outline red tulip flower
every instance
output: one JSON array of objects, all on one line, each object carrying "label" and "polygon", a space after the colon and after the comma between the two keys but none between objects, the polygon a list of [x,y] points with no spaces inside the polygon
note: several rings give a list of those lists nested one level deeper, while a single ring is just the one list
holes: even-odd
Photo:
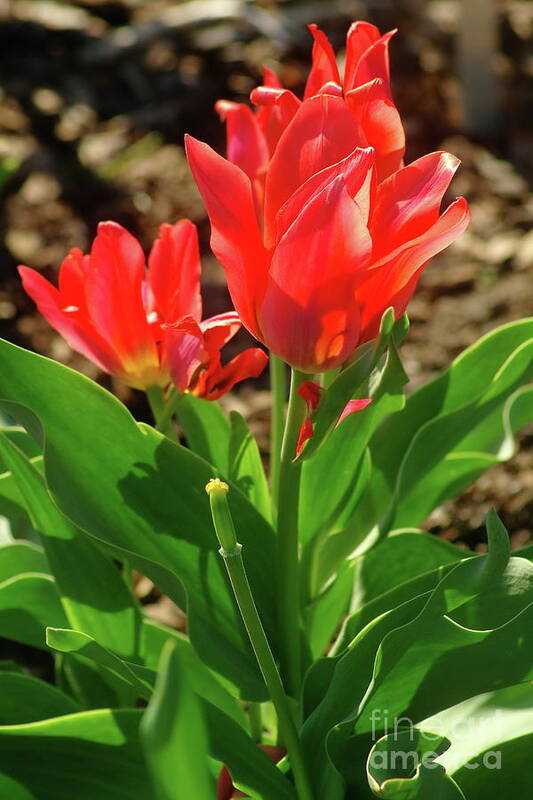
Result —
[{"label": "red tulip flower", "polygon": [[266,174],[263,229],[251,180],[242,169],[214,152],[208,145],[188,137],[187,148],[190,166],[207,208],[212,228],[211,247],[224,268],[232,300],[245,327],[275,354],[294,367],[309,374],[340,367],[360,344],[376,337],[383,312],[392,305],[397,319],[403,314],[426,262],[451,243],[468,225],[469,214],[465,199],[459,198],[440,215],[441,200],[459,163],[455,157],[441,151],[423,157],[379,182],[376,173],[376,154],[372,148],[359,148],[348,125],[341,122],[349,112],[341,98],[323,93],[305,101],[279,140]]},{"label": "red tulip flower", "polygon": [[[251,180],[258,204],[262,207],[267,167],[286,128],[297,114],[306,118],[309,125],[324,129],[324,138],[329,141],[329,152],[324,154],[324,166],[346,155],[356,146],[375,148],[378,179],[382,179],[401,167],[405,148],[405,137],[399,114],[393,102],[390,83],[388,45],[395,31],[381,35],[379,29],[367,22],[357,21],[351,26],[347,34],[344,76],[342,81],[332,47],[325,34],[314,25],[308,26],[314,38],[311,70],[306,83],[303,104],[306,110],[302,112],[302,102],[290,91],[284,88],[272,70],[264,69],[264,85],[253,90],[250,99],[258,108],[255,114],[247,105],[221,100],[215,106],[227,126],[227,159],[241,168]],[[303,151],[299,160],[303,179],[318,171],[313,160]],[[337,98],[337,103],[326,99],[307,104],[307,99],[322,95]],[[339,134],[331,141],[327,133],[336,128]],[[342,150],[347,139],[350,143],[349,149]],[[292,186],[287,183],[288,198]]]},{"label": "red tulip flower", "polygon": [[149,256],[147,269],[143,252],[137,240],[123,228],[114,222],[101,222],[89,256],[74,248],[64,260],[59,271],[59,289],[55,287],[36,271],[24,266],[18,267],[24,288],[52,327],[59,332],[73,349],[90,359],[102,369],[135,388],[144,389],[154,386],[166,386],[172,381],[180,392],[188,391],[210,400],[218,398],[240,380],[260,374],[266,363],[266,355],[258,348],[248,349],[222,367],[219,350],[240,328],[241,322],[234,311],[201,321],[200,264],[196,227],[189,221],[184,220],[174,225],[163,224]]}]

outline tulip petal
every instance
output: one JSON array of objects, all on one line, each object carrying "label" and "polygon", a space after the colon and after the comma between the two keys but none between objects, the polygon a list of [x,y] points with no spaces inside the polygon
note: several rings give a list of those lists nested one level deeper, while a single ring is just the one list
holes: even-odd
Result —
[{"label": "tulip petal", "polygon": [[361,212],[365,225],[369,217],[369,213],[375,191],[374,168],[374,152],[372,148],[356,148],[349,156],[311,176],[304,184],[295,191],[278,212],[276,222],[276,237],[278,241],[307,203],[337,177],[344,176],[347,192],[356,202]]},{"label": "tulip petal", "polygon": [[372,402],[372,398],[364,398],[358,399],[351,400],[347,403],[340,416],[335,426],[338,427],[347,417],[356,412],[365,408]]},{"label": "tulip petal", "polygon": [[[295,456],[293,461],[296,461],[300,456],[307,441],[313,436],[314,428],[312,420],[312,416],[319,406],[321,396],[326,390],[314,382],[310,381],[301,383],[297,391],[300,396],[304,399],[307,407],[307,414],[305,419],[301,426],[297,443]],[[338,427],[346,417],[356,412],[365,408],[372,402],[371,398],[350,400],[346,405],[338,419],[335,427]]]},{"label": "tulip petal", "polygon": [[209,354],[213,354],[219,351],[238,331],[242,324],[237,312],[231,311],[214,316],[203,321],[200,325],[204,338],[204,345]]},{"label": "tulip petal", "polygon": [[221,100],[216,103],[215,108],[221,119],[226,122],[227,144],[227,159],[239,167],[253,182],[257,177],[259,172],[265,169],[269,159],[269,153],[265,137],[256,117],[250,108],[244,104]]},{"label": "tulip petal", "polygon": [[259,348],[249,348],[238,355],[225,365],[216,367],[211,364],[205,372],[200,374],[197,387],[192,392],[212,401],[217,399],[229,391],[237,383],[245,379],[257,377],[261,374],[268,362],[268,355]]},{"label": "tulip petal", "polygon": [[163,326],[165,337],[164,344],[166,361],[171,378],[180,393],[185,392],[189,387],[205,358],[203,334],[196,320],[189,316],[172,325]]},{"label": "tulip petal", "polygon": [[325,389],[312,381],[304,381],[298,388],[297,392],[299,396],[303,398],[307,407],[307,414],[301,426],[297,443],[295,455],[293,461],[297,460],[301,454],[307,441],[313,436],[313,430],[312,415],[319,405],[321,393],[325,392]]},{"label": "tulip petal", "polygon": [[371,233],[375,243],[374,258],[379,259],[388,252],[421,235],[438,219],[442,198],[449,185],[460,162],[455,156],[445,152],[435,152],[422,157],[396,172],[380,184],[377,191],[376,202],[370,226]]},{"label": "tulip petal", "polygon": [[302,102],[292,93],[285,89],[266,85],[254,88],[250,96],[251,102],[259,106],[256,115],[256,119],[264,134],[270,155],[274,153],[275,149],[282,134],[296,113]]},{"label": "tulip petal", "polygon": [[405,148],[405,135],[398,111],[387,93],[382,80],[378,78],[346,93],[346,102],[358,121],[364,143],[373,147],[376,153],[376,163],[379,181],[383,180],[401,167]]},{"label": "tulip petal", "polygon": [[331,82],[338,84],[340,83],[340,77],[334,51],[326,35],[314,23],[308,26],[314,40],[312,52],[312,67],[306,83],[304,96],[304,100],[311,96],[316,95],[324,84]]},{"label": "tulip petal", "polygon": [[468,204],[464,198],[459,198],[451,204],[432,226],[416,239],[404,244],[370,267],[368,280],[357,290],[358,298],[362,308],[361,333],[361,342],[367,341],[377,336],[382,315],[389,306],[394,307],[396,320],[402,315],[415,289],[419,278],[428,261],[454,241],[466,228],[470,219]]},{"label": "tulip petal", "polygon": [[200,272],[201,268],[196,226],[190,220],[182,220],[175,225],[165,224],[161,225],[158,238],[154,243],[149,256],[149,272],[148,281],[153,295],[154,307],[160,321],[169,324],[177,322],[183,317],[190,316],[199,322],[202,314],[202,304],[200,292]]},{"label": "tulip petal", "polygon": [[255,310],[255,300],[263,293],[268,267],[268,255],[263,245],[255,208],[250,180],[239,168],[217,154],[206,144],[187,136],[186,149],[192,172],[207,209],[211,224],[211,247],[224,268],[233,303],[244,325],[256,337],[260,339]]},{"label": "tulip petal", "polygon": [[370,259],[372,243],[358,207],[346,190],[342,174],[312,198],[286,232],[275,248],[259,322],[265,339],[274,353],[302,371],[313,372],[331,369],[343,363],[357,345],[359,332],[359,317],[355,288],[363,278]]},{"label": "tulip petal", "polygon": [[352,59],[349,65],[350,69],[349,73],[345,77],[345,83],[344,87],[347,92],[371,81],[377,78],[382,80],[387,97],[392,100],[392,96],[390,88],[390,75],[388,45],[391,39],[395,34],[396,29],[385,34],[371,44],[362,54],[356,64]]},{"label": "tulip petal", "polygon": [[159,371],[159,357],[151,332],[143,302],[143,285],[145,274],[145,264],[143,252],[137,240],[116,222],[100,223],[90,254],[90,267],[87,274],[86,285],[87,306],[93,323],[100,334],[110,345],[122,363],[122,372],[129,375],[128,382],[133,386],[150,385],[157,382],[155,377]]},{"label": "tulip petal", "polygon": [[361,59],[371,46],[381,38],[380,30],[375,26],[365,21],[356,21],[351,26],[347,35],[346,46],[345,69],[343,85],[346,92],[356,87],[355,78],[357,67]]},{"label": "tulip petal", "polygon": [[61,265],[58,278],[59,288],[63,303],[67,306],[74,306],[86,313],[85,279],[89,268],[89,257],[83,254],[81,250],[77,248],[73,248],[65,258]]},{"label": "tulip petal", "polygon": [[[39,311],[53,328],[64,338],[73,350],[80,353],[93,362],[102,370],[109,373],[116,373],[120,368],[120,364],[106,342],[95,330],[91,322],[83,312],[71,302],[72,294],[66,302],[61,293],[38,272],[25,266],[20,266],[18,269],[26,292],[36,304]],[[73,257],[71,253],[66,260]]]},{"label": "tulip petal", "polygon": [[271,246],[275,238],[277,212],[294,191],[313,175],[327,167],[340,161],[351,153],[356,147],[367,145],[356,121],[342,98],[321,94],[308,99],[301,105],[293,119],[281,137],[268,169],[265,190],[265,239],[267,246]]}]

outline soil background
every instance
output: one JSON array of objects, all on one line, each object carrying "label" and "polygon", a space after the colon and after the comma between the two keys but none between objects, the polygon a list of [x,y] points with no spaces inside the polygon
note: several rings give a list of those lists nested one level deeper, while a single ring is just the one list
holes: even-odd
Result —
[{"label": "soil background", "polygon": [[[411,331],[401,350],[412,390],[435,375],[466,347],[495,326],[533,313],[533,114],[533,3],[500,2],[498,45],[492,57],[500,87],[497,120],[490,130],[465,130],[461,76],[458,70],[457,46],[462,4],[453,0],[401,0],[298,2],[203,0],[173,3],[162,0],[81,0],[64,4],[48,0],[0,0],[0,166],[4,179],[0,196],[0,321],[3,337],[73,366],[115,391],[139,419],[150,419],[143,396],[101,374],[51,330],[22,291],[15,266],[24,262],[54,280],[57,268],[70,246],[88,247],[99,220],[114,219],[129,228],[147,249],[162,222],[190,216],[199,226],[204,256],[204,314],[210,315],[230,308],[222,272],[208,249],[209,226],[184,158],[183,136],[186,131],[224,151],[224,130],[212,108],[219,97],[244,101],[260,80],[261,64],[277,70],[285,85],[299,93],[307,75],[311,43],[306,23],[320,23],[340,51],[350,21],[367,18],[383,29],[400,28],[390,47],[393,91],[407,130],[407,162],[429,151],[446,148],[463,160],[448,199],[464,193],[472,208],[472,225],[459,241],[431,263],[409,308]],[[489,506],[495,506],[510,531],[515,548],[529,542],[533,500],[533,426],[521,432],[519,453],[507,464],[492,469],[458,499],[441,507],[426,521],[427,530],[476,549],[484,549],[483,519]],[[244,385],[226,401],[244,413],[265,447],[268,422],[268,377]],[[235,344],[236,350],[249,343],[244,332]]]}]

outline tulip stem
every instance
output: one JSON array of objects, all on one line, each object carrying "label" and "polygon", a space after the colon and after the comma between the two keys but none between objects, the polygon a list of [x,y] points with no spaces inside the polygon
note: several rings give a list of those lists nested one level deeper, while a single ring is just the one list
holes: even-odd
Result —
[{"label": "tulip stem", "polygon": [[166,399],[162,388],[157,386],[147,388],[146,394],[152,413],[157,430],[175,440],[176,438],[170,424],[173,416],[176,413],[179,400],[181,396],[174,387],[171,388]]},{"label": "tulip stem", "polygon": [[218,479],[211,479],[206,487],[209,498],[214,528],[221,546],[219,551],[224,560],[236,600],[262,675],[277,713],[280,728],[288,752],[296,787],[298,800],[312,800],[312,794],[300,740],[279,673],[250,588],[242,557],[242,545],[238,543],[232,518],[227,499],[229,488],[227,484]]},{"label": "tulip stem", "polygon": [[272,400],[271,425],[271,437],[270,470],[273,504],[275,510],[277,509],[281,452],[283,439],[286,391],[285,363],[271,352],[270,357],[270,376]]},{"label": "tulip stem", "polygon": [[292,462],[295,456],[300,427],[305,417],[306,408],[304,400],[298,395],[297,390],[302,382],[309,379],[308,375],[293,369],[291,375],[291,382],[287,415],[281,452],[279,482],[277,526],[278,614],[278,622],[281,638],[281,660],[282,673],[288,693],[295,698],[299,696],[302,678],[300,616],[299,571],[299,549],[298,524],[301,464]]},{"label": "tulip stem", "polygon": [[263,730],[261,704],[257,702],[250,702],[248,708],[248,714],[250,726],[250,731],[253,739],[259,744],[262,740],[262,736]]}]

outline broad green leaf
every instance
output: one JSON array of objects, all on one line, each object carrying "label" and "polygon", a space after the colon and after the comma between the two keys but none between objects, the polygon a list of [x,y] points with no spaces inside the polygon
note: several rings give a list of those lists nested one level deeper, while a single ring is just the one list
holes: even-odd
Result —
[{"label": "broad green leaf", "polygon": [[[346,600],[337,617],[327,629],[330,633],[329,643],[342,615],[350,603],[352,612],[344,622],[342,629],[332,649],[332,655],[339,655],[368,623],[385,612],[435,588],[451,566],[464,557],[469,557],[469,553],[422,531],[396,531],[372,549],[357,558],[345,561],[344,570],[351,574],[351,583],[345,587]],[[317,604],[329,605],[327,598],[328,592],[333,598],[341,590],[336,588],[343,572],[324,591],[324,599],[318,597]]]},{"label": "broad green leaf", "polygon": [[[41,456],[41,449],[35,441],[23,428],[14,426],[2,427],[0,424],[0,430],[4,436],[30,459],[33,459]],[[0,456],[0,472],[9,471],[9,467]]]},{"label": "broad green leaf", "polygon": [[73,713],[81,710],[79,706],[68,696],[55,687],[43,681],[26,674],[18,672],[1,672],[0,677],[0,725],[28,723]]},{"label": "broad green leaf", "polygon": [[237,411],[232,411],[230,417],[231,431],[229,445],[229,466],[228,477],[230,481],[237,485],[269,523],[272,517],[272,511],[270,495],[267,481],[257,443],[250,431],[243,417]]},{"label": "broad green leaf", "polygon": [[356,569],[352,602],[352,610],[356,610],[373,599],[409,580],[443,565],[454,563],[469,555],[468,551],[459,548],[426,532],[408,529],[395,531],[374,548],[356,558]]},{"label": "broad green leaf", "polygon": [[[530,672],[533,654],[522,646],[523,634],[532,611],[527,606],[533,600],[530,576],[533,572],[531,564],[523,559],[509,559],[508,538],[494,519],[489,524],[489,555],[467,559],[452,567],[433,591],[413,598],[383,614],[360,631],[336,664],[330,685],[323,699],[305,723],[304,734],[319,787],[330,778],[331,758],[348,777],[354,780],[364,772],[363,763],[368,751],[368,737],[375,729],[374,708],[382,714],[381,725],[385,724],[383,709],[388,709],[391,715],[408,713],[415,719],[432,709],[436,711],[481,690],[487,690],[506,681],[526,680]],[[469,630],[451,618],[467,603],[480,602],[498,587],[494,630]],[[507,595],[501,592],[501,586],[508,586]],[[351,766],[343,762],[351,758]],[[490,670],[485,666],[489,658]]]},{"label": "broad green leaf", "polygon": [[29,542],[20,541],[11,543],[0,547],[0,584],[4,581],[22,574],[31,572],[48,574],[50,570],[46,557],[42,548]]},{"label": "broad green leaf", "polygon": [[530,767],[533,741],[533,688],[531,684],[524,683],[472,697],[421,722],[416,726],[429,731],[438,731],[451,740],[451,747],[437,760],[454,779],[468,798],[482,797],[486,800],[496,800],[507,796],[510,788],[514,797],[529,797],[533,788],[533,778]]},{"label": "broad green leaf", "polygon": [[[25,505],[17,484],[11,472],[5,471],[0,476],[0,513],[12,521],[18,517],[22,517],[26,515]],[[42,456],[38,456],[31,461],[37,469],[42,468],[43,462]]]},{"label": "broad green leaf", "polygon": [[151,695],[152,685],[147,681],[136,674],[124,660],[102,646],[91,637],[81,632],[68,629],[61,629],[49,627],[46,631],[46,643],[49,648],[65,653],[75,653],[87,659],[92,660],[110,672],[116,677],[130,685],[137,691],[137,695],[145,699],[149,699]]},{"label": "broad green leaf", "polygon": [[22,787],[25,793],[13,795],[16,799],[49,800],[94,800],[99,797],[108,800],[156,800],[151,784],[138,738],[138,728],[142,712],[138,710],[115,710],[105,709],[73,714],[35,723],[0,727],[0,778],[10,779],[13,785]]},{"label": "broad green leaf", "polygon": [[184,432],[187,443],[192,450],[216,468],[223,475],[228,475],[229,463],[229,445],[231,432],[229,423],[223,411],[218,403],[204,400],[185,393],[179,398],[178,411],[179,422]]},{"label": "broad green leaf", "polygon": [[[235,783],[241,785],[247,793],[262,800],[294,800],[292,786],[255,745],[244,730],[245,724],[243,716],[238,710],[233,700],[198,659],[188,642],[179,637],[172,637],[173,645],[179,653],[181,666],[186,670],[192,690],[201,698],[209,735],[210,756],[230,766]],[[47,631],[51,646],[89,656],[119,679],[136,688],[141,696],[148,698],[155,681],[156,674],[154,669],[121,660],[76,631]]]},{"label": "broad green leaf", "polygon": [[56,507],[47,491],[42,478],[23,453],[0,432],[0,452],[10,470],[24,500],[28,514],[34,527],[40,534],[48,560],[55,578],[65,612],[70,624],[94,636],[101,644],[111,646],[124,656],[133,656],[138,644],[139,612],[116,566],[98,550],[94,542],[73,525]]},{"label": "broad green leaf", "polygon": [[[441,415],[421,428],[407,451],[398,476],[395,525],[418,524],[434,507],[466,486],[471,479],[486,469],[487,465],[479,462],[479,455],[493,455],[493,463],[509,458],[513,451],[512,445],[505,440],[512,439],[514,431],[533,419],[533,392],[520,385],[533,377],[533,338],[515,351],[497,374],[493,383],[484,395],[467,406]],[[487,441],[487,422],[491,423],[489,430],[490,441]],[[497,457],[501,450],[504,454],[504,459]],[[455,469],[462,462],[462,471]],[[514,399],[519,400],[514,410]],[[488,453],[481,452],[486,448]]]},{"label": "broad green leaf", "polygon": [[[373,620],[356,639],[344,657],[335,659],[329,686],[325,687],[321,700],[304,723],[302,730],[302,739],[308,762],[312,767],[313,780],[318,794],[322,792],[326,793],[331,782],[339,782],[339,773],[332,764],[326,750],[326,742],[328,733],[333,727],[350,714],[350,710],[356,709],[363,698],[371,678],[375,656],[380,643],[388,632],[402,626],[416,617],[424,607],[428,597],[422,596],[413,599]],[[324,668],[319,661],[312,666],[306,677],[306,682],[315,680],[313,673],[318,669],[323,674]]]},{"label": "broad green leaf", "polygon": [[[59,364],[4,342],[0,344],[0,395],[6,398],[8,408],[39,442],[45,440],[45,473],[47,486],[62,512],[83,530],[107,545],[121,561],[126,558],[182,607],[187,603],[190,637],[204,661],[234,682],[247,699],[265,699],[265,688],[235,602],[217,547],[204,486],[212,476],[212,467],[186,449],[170,441],[148,426],[140,427],[117,399],[83,376]],[[251,588],[270,639],[275,647],[276,635],[273,594],[274,532],[237,488],[229,496]],[[79,468],[80,453],[83,457],[83,472]]]},{"label": "broad green leaf", "polygon": [[367,766],[368,783],[374,795],[389,800],[425,800],[430,797],[440,800],[466,800],[464,795],[453,779],[447,774],[437,758],[451,743],[444,737],[432,735],[424,729],[397,730],[376,742],[369,755]]},{"label": "broad green leaf", "polygon": [[155,654],[160,655],[167,641],[172,640],[182,662],[188,669],[195,692],[218,707],[245,728],[246,722],[241,707],[205,665],[200,660],[186,637],[174,631],[167,630],[144,618],[141,635],[141,655],[150,648],[152,652],[151,656],[141,664],[124,660],[110,650],[103,647],[93,639],[82,632],[66,629],[48,628],[46,632],[47,645],[56,651],[73,654],[93,661],[116,678],[132,687],[142,699],[150,699],[155,681],[157,665],[153,663]]},{"label": "broad green leaf", "polygon": [[116,679],[114,675],[103,669],[96,663],[76,654],[65,654],[55,653],[55,677],[57,686],[63,691],[73,697],[84,710],[107,708],[115,708],[132,707],[135,701],[136,696],[130,685]]},{"label": "broad green leaf", "polygon": [[[379,525],[369,539],[369,545],[392,527],[418,524],[431,505],[440,503],[479,474],[480,469],[493,463],[494,452],[484,452],[490,433],[495,450],[502,449],[502,431],[506,429],[505,443],[509,437],[507,418],[515,416],[515,424],[519,425],[527,398],[517,399],[516,413],[505,404],[531,378],[533,360],[531,356],[533,319],[526,319],[502,326],[483,337],[463,353],[436,379],[410,395],[403,410],[391,415],[371,438],[372,478],[368,490],[359,504],[353,523],[360,533],[369,532],[378,521]],[[424,506],[419,513],[414,505],[412,517],[408,513],[409,497],[412,491]],[[394,519],[398,502],[406,509],[399,524]],[[429,493],[427,482],[431,483],[431,503],[424,502]],[[426,486],[426,493],[419,489],[422,480]],[[501,457],[507,457],[504,446]]]},{"label": "broad green leaf", "polygon": [[303,464],[302,472],[300,506],[300,528],[303,541],[308,542],[322,531],[329,532],[333,525],[338,529],[345,525],[352,513],[358,498],[356,490],[360,465],[368,440],[381,421],[388,415],[402,408],[404,404],[403,387],[407,380],[395,347],[391,345],[386,355],[383,366],[371,376],[368,395],[373,401],[364,412],[348,416],[339,427],[335,429],[314,457]]},{"label": "broad green leaf", "polygon": [[337,630],[349,607],[354,585],[354,563],[346,560],[341,567],[336,577],[304,611],[304,616],[310,647],[314,658],[320,657],[328,648],[332,641]]},{"label": "broad green leaf", "polygon": [[0,584],[0,635],[5,638],[42,649],[46,649],[45,638],[45,626],[64,627],[69,626],[61,604],[53,578],[46,574],[28,573],[6,580]]},{"label": "broad green leaf", "polygon": [[179,800],[184,797],[208,798],[214,796],[214,786],[208,765],[208,739],[205,720],[201,704],[189,682],[187,673],[182,664],[175,644],[169,641],[164,649],[153,695],[143,717],[140,732],[147,760],[150,765],[159,800]]},{"label": "broad green leaf", "polygon": [[144,617],[142,626],[140,650],[146,675],[146,670],[157,670],[163,647],[170,638],[174,641],[179,653],[180,658],[191,676],[192,687],[197,694],[207,700],[237,722],[241,727],[246,728],[248,723],[242,707],[230,693],[219,676],[215,675],[201,660],[188,639],[182,634]]}]

